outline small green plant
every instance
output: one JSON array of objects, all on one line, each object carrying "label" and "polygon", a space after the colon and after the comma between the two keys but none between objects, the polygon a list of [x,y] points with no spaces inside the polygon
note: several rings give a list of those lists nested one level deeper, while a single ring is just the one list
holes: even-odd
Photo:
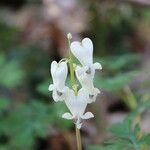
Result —
[{"label": "small green plant", "polygon": [[113,124],[109,129],[108,131],[111,133],[112,137],[111,139],[105,142],[104,142],[103,146],[99,145],[92,145],[87,147],[87,150],[110,150],[108,149],[117,150],[130,150],[128,149],[137,150],[149,150],[150,146],[150,133],[142,133],[142,131],[139,123],[135,123],[135,121],[134,121],[136,117],[141,115],[142,113],[150,108],[150,101],[146,101],[148,102],[141,102],[135,109],[131,111],[127,117],[121,122]]},{"label": "small green plant", "polygon": [[109,130],[112,135],[112,139],[111,139],[104,143],[104,146],[90,146],[86,149],[89,150],[106,150],[110,149],[115,150],[126,150],[130,149],[135,150],[148,150],[148,146],[150,145],[150,133],[146,134],[142,134],[139,124],[133,125],[133,122],[131,121],[132,120],[127,118],[122,121],[122,122],[114,124]]},{"label": "small green plant", "polygon": [[118,123],[113,125],[109,130],[114,138],[114,139],[108,141],[107,144],[109,144],[113,146],[115,146],[119,149],[123,149],[122,150],[131,148],[135,150],[142,150],[142,148],[150,144],[150,134],[146,134],[142,135],[141,131],[140,126],[139,124],[133,125],[133,124],[132,120],[128,119],[126,119],[122,121],[124,122]]},{"label": "small green plant", "polygon": [[0,86],[6,87],[7,88],[11,88],[16,86],[21,85],[21,84],[23,81],[23,79],[25,75],[25,73],[21,67],[18,61],[14,60],[8,60],[8,58],[6,58],[6,56],[2,53],[0,53],[0,66],[1,70],[0,77]]},{"label": "small green plant", "polygon": [[33,147],[36,141],[35,141],[37,137],[44,138],[49,135],[51,134],[50,126],[54,125],[63,130],[67,128],[71,127],[71,122],[67,122],[63,120],[60,116],[60,113],[67,110],[65,106],[61,103],[57,105],[56,104],[48,105],[46,103],[35,100],[31,100],[33,101],[26,103],[22,103],[16,104],[18,103],[12,103],[11,100],[1,97],[0,100],[0,121],[1,119],[0,128],[0,135],[3,135],[6,139],[7,140],[3,143],[2,144],[0,140],[0,150],[5,147],[7,150],[12,149],[22,149],[24,148],[29,149],[33,149]]}]

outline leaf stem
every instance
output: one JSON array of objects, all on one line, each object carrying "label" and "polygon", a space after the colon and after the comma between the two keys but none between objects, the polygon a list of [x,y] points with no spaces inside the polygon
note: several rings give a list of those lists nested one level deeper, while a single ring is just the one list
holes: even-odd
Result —
[{"label": "leaf stem", "polygon": [[[77,95],[77,87],[75,81],[74,68],[73,64],[73,60],[70,46],[70,38],[68,38],[69,52],[69,62],[70,74],[71,86],[74,91],[75,95]],[[75,124],[76,137],[77,145],[77,150],[82,150],[81,137],[80,132],[80,128],[79,130]]]},{"label": "leaf stem", "polygon": [[132,110],[136,108],[137,106],[137,102],[129,86],[127,85],[124,89],[125,94],[126,92],[127,97],[127,101],[128,105]]}]

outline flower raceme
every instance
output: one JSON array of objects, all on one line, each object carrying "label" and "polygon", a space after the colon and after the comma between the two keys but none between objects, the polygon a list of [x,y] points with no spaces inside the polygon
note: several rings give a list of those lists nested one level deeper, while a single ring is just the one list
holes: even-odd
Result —
[{"label": "flower raceme", "polygon": [[[102,69],[102,67],[100,63],[93,63],[93,45],[92,41],[88,38],[84,38],[81,42],[75,41],[73,42],[69,45],[72,53],[79,61],[81,64],[81,66],[76,65],[73,69],[75,72],[75,74],[80,83],[82,87],[77,91],[79,92],[74,92],[74,90],[64,85],[67,77],[68,72],[67,63],[70,61],[61,61],[58,63],[54,60],[51,64],[51,74],[53,82],[54,83],[49,86],[49,91],[53,92],[52,96],[55,102],[56,101],[64,101],[70,112],[67,112],[62,115],[63,118],[68,119],[73,119],[75,123],[77,128],[81,128],[82,122],[83,119],[87,119],[92,118],[95,116],[90,112],[85,112],[86,107],[88,103],[91,103],[95,101],[97,96],[100,92],[99,89],[94,87],[93,82],[95,71],[98,70]],[[68,40],[70,40],[72,36],[68,36]]]}]

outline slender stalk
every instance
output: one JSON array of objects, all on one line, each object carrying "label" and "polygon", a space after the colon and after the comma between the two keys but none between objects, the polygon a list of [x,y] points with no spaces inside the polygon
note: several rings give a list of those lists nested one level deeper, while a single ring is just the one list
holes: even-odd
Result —
[{"label": "slender stalk", "polygon": [[80,129],[79,129],[76,127],[75,126],[76,133],[77,147],[78,150],[82,150],[81,137],[80,133]]},{"label": "slender stalk", "polygon": [[[126,86],[124,89],[124,93],[126,94],[126,98],[125,101],[129,108],[132,110],[136,108],[138,104],[137,105],[137,101],[129,86]],[[139,148],[135,142],[133,142],[134,145],[136,150],[147,150],[147,146],[145,145],[143,145],[143,146]],[[139,114],[135,119],[135,123],[139,123],[140,125],[141,121],[141,115]],[[143,134],[141,131],[139,136],[140,138]],[[126,100],[127,98],[127,102]]]},{"label": "slender stalk", "polygon": [[71,51],[70,46],[70,39],[68,39],[69,51],[69,61],[70,75],[71,85],[75,93],[76,95],[77,93],[77,89],[76,91],[74,90],[75,80],[74,71],[73,60]]},{"label": "slender stalk", "polygon": [[131,109],[135,109],[137,106],[137,102],[135,97],[134,96],[134,95],[131,90],[129,86],[126,86],[124,89],[125,94],[126,92],[127,97],[127,101],[128,105]]},{"label": "slender stalk", "polygon": [[[71,84],[72,88],[74,91],[75,95],[77,95],[77,87],[75,81],[74,71],[73,60],[71,51],[70,46],[70,38],[68,38],[69,52],[69,61],[70,75]],[[82,150],[81,137],[80,133],[80,129],[78,129],[75,125],[76,136],[77,146],[77,150]]]}]

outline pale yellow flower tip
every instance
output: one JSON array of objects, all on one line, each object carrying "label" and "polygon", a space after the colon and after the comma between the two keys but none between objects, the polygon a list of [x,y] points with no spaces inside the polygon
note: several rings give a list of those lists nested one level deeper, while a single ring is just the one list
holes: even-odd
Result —
[{"label": "pale yellow flower tip", "polygon": [[67,36],[68,39],[72,39],[72,37],[71,33],[68,33]]}]

